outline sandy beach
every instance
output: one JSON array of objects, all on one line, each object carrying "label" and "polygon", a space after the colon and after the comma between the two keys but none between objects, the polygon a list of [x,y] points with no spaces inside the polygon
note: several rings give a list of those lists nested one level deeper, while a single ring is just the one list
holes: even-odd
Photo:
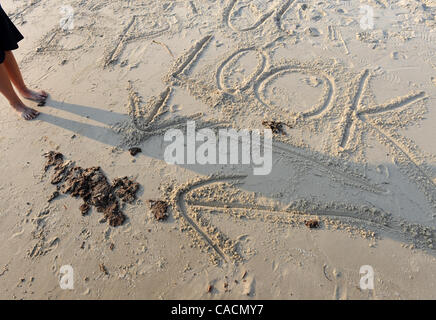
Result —
[{"label": "sandy beach", "polygon": [[[24,37],[15,53],[27,84],[51,93],[44,106],[28,103],[42,113],[33,121],[20,120],[2,96],[0,112],[0,299],[436,299],[436,2],[432,0],[141,0],[63,0],[2,0],[1,5]],[[194,124],[197,131],[212,133],[218,147],[219,129],[247,130],[260,133],[264,160],[270,156],[271,166],[264,165],[267,174],[259,174],[261,165],[255,161],[254,143],[247,161],[201,163],[195,138],[190,145],[189,130]],[[183,163],[168,164],[168,132],[185,132]],[[272,145],[265,148],[267,136],[265,129],[272,129]],[[361,280],[370,275],[369,288]]]}]

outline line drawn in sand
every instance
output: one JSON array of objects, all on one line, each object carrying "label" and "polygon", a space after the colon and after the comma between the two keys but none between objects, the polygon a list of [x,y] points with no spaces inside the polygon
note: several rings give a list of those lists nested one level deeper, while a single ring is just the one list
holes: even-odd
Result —
[{"label": "line drawn in sand", "polygon": [[320,114],[331,106],[335,92],[334,81],[328,75],[311,69],[307,67],[296,65],[283,65],[281,66],[273,67],[269,70],[261,75],[255,83],[254,90],[256,97],[262,104],[271,108],[278,107],[278,108],[282,107],[276,105],[263,94],[264,90],[270,82],[277,78],[286,74],[294,73],[298,73],[310,75],[313,75],[322,79],[324,85],[321,97],[321,101],[307,111],[303,112],[292,112],[287,114],[291,118],[307,118],[319,115]]},{"label": "line drawn in sand", "polygon": [[181,76],[187,75],[187,74],[191,68],[200,57],[202,53],[210,42],[214,36],[210,35],[207,35],[197,42],[186,54],[179,57],[175,63],[171,72],[171,77],[176,79],[181,80]]},{"label": "line drawn in sand", "polygon": [[344,48],[346,54],[348,55],[350,52],[346,43],[344,39],[340,30],[338,30],[339,27],[332,25],[328,25],[327,32],[328,32],[327,36],[329,40],[333,42],[338,41],[340,41],[342,45]]},{"label": "line drawn in sand", "polygon": [[138,93],[134,91],[132,84],[129,81],[128,113],[132,123],[119,123],[113,126],[114,130],[119,133],[123,133],[126,127],[132,125],[134,132],[133,134],[130,129],[123,139],[125,144],[132,146],[139,144],[151,137],[164,134],[167,130],[174,129],[182,129],[186,126],[188,121],[197,120],[196,126],[199,128],[213,127],[219,124],[205,121],[200,121],[203,115],[202,113],[197,113],[187,116],[174,116],[167,119],[163,119],[164,115],[169,113],[169,107],[167,103],[171,96],[172,88],[168,87],[157,96],[151,97],[146,103],[142,103],[141,98]]},{"label": "line drawn in sand", "polygon": [[397,134],[398,138],[394,137],[395,133],[390,133],[374,121],[368,116],[381,114],[410,106],[416,103],[427,100],[428,96],[423,91],[417,92],[412,92],[405,96],[397,97],[391,101],[382,104],[366,106],[362,103],[363,96],[368,86],[370,79],[370,71],[366,69],[359,74],[355,80],[356,84],[352,89],[354,93],[351,100],[345,109],[340,123],[337,128],[338,132],[338,146],[340,152],[346,150],[352,135],[352,129],[357,127],[357,121],[369,132],[373,133],[380,142],[392,149],[398,166],[402,167],[412,181],[414,181],[421,188],[433,207],[436,208],[436,185],[432,178],[427,174],[415,159],[417,157],[412,149],[408,147],[406,143],[401,143],[402,137]]},{"label": "line drawn in sand", "polygon": [[[237,50],[231,54],[219,64],[216,73],[216,77],[217,85],[218,89],[230,93],[232,93],[238,90],[243,91],[249,88],[252,84],[255,79],[262,73],[264,69],[266,64],[267,58],[264,52],[256,47],[252,46],[253,47],[243,48]],[[250,52],[255,52],[258,60],[258,64],[256,68],[250,76],[242,83],[233,87],[228,86],[224,78],[224,73],[227,65],[231,65],[232,61],[234,61],[240,58]]]},{"label": "line drawn in sand", "polygon": [[[293,59],[288,61],[277,63],[272,63],[269,55],[270,43],[261,47],[254,46],[242,47],[237,48],[219,62],[215,74],[215,80],[217,89],[223,94],[228,94],[232,96],[242,94],[251,99],[251,95],[270,111],[275,113],[278,110],[287,117],[280,122],[292,128],[297,121],[319,116],[325,111],[331,108],[335,99],[336,93],[336,83],[334,76],[323,70],[317,62],[313,63],[304,63]],[[266,96],[264,92],[267,87],[275,80],[287,74],[291,74],[296,73],[312,77],[317,81],[316,88],[321,82],[323,86],[321,95],[318,103],[303,112],[290,112],[283,104],[278,105]],[[258,62],[256,67],[254,67],[252,73],[242,81],[229,85],[226,81],[225,72],[240,60],[245,55],[250,54],[255,54]],[[271,43],[273,43],[283,37],[279,37]]]},{"label": "line drawn in sand", "polygon": [[331,41],[335,41],[339,40],[339,36],[338,31],[336,27],[337,26],[332,25],[328,25],[328,39]]},{"label": "line drawn in sand", "polygon": [[96,36],[95,21],[93,21],[86,25],[78,26],[71,30],[63,30],[58,24],[49,31],[39,40],[37,49],[26,54],[22,61],[23,64],[32,63],[36,58],[43,57],[46,55],[57,55],[60,64],[64,60],[70,60],[74,57],[74,53],[88,50],[94,45],[98,37]]},{"label": "line drawn in sand", "polygon": [[[168,107],[167,103],[175,86],[188,82],[189,80],[186,76],[192,66],[199,57],[212,38],[209,34],[195,44],[194,47],[185,54],[178,58],[164,81],[168,86],[157,96],[151,97],[147,103],[142,106],[141,99],[138,93],[134,91],[131,82],[129,82],[128,91],[129,91],[128,112],[136,133],[128,132],[124,138],[124,143],[131,145],[139,144],[152,136],[163,134],[170,129],[185,128],[188,120],[197,120],[197,128],[213,127],[220,124],[201,120],[203,113],[197,113],[187,116],[179,117],[173,117],[172,119],[162,120],[162,116],[168,112]],[[112,128],[117,132],[122,134],[125,130],[126,124],[118,123]]]},{"label": "line drawn in sand", "polygon": [[[233,30],[239,32],[244,32],[253,30],[264,24],[272,15],[275,21],[278,28],[283,31],[280,25],[281,18],[290,7],[294,3],[297,1],[293,0],[287,0],[283,5],[278,1],[277,5],[273,8],[268,11],[263,1],[258,1],[252,5],[259,13],[263,13],[256,19],[251,19],[252,24],[248,26],[244,27],[236,27],[232,21],[232,14],[234,13],[236,5],[239,0],[229,0],[228,5],[224,9],[222,15],[224,24],[231,28]],[[258,8],[258,6],[262,8]]]},{"label": "line drawn in sand", "polygon": [[320,155],[316,156],[309,150],[298,149],[292,146],[286,144],[274,142],[273,147],[276,152],[280,151],[285,153],[285,156],[305,161],[311,163],[313,167],[330,176],[335,180],[341,181],[345,184],[351,186],[373,193],[383,195],[389,194],[390,191],[378,185],[371,183],[368,179],[357,173],[343,167],[339,161],[335,162],[330,158],[326,157],[324,158]]},{"label": "line drawn in sand", "polygon": [[13,13],[8,17],[14,22],[19,19],[23,19],[23,15],[28,11],[32,10],[38,6],[41,1],[42,0],[32,0],[34,1],[29,1],[28,4],[27,4],[17,11]]},{"label": "line drawn in sand", "polygon": [[118,36],[118,38],[115,42],[114,46],[108,49],[103,59],[103,68],[105,68],[116,63],[124,50],[125,46],[129,43],[142,39],[146,39],[160,36],[169,30],[171,26],[165,17],[161,15],[150,19],[150,15],[134,15],[124,29]]},{"label": "line drawn in sand", "polygon": [[215,228],[210,228],[205,221],[202,225],[200,216],[195,215],[195,216],[190,215],[185,199],[186,194],[206,185],[214,182],[239,179],[247,177],[244,175],[235,175],[226,177],[213,176],[206,179],[199,179],[188,183],[177,188],[173,194],[171,201],[175,212],[178,217],[182,217],[185,221],[214,251],[220,258],[227,262],[234,260],[241,260],[241,257],[234,251],[234,247],[230,246],[225,247],[227,237]]},{"label": "line drawn in sand", "polygon": [[[72,30],[64,30],[58,26],[53,28],[40,40],[40,44],[35,52],[39,53],[56,53],[64,51],[68,52],[91,47],[92,43],[94,42],[95,36],[94,30],[95,22],[94,22],[89,25],[76,27]],[[73,43],[73,44],[67,45],[68,42]],[[65,41],[65,44],[61,43]]]},{"label": "line drawn in sand", "polygon": [[[281,123],[292,128],[296,121],[318,116],[330,108],[331,108],[336,94],[335,79],[328,73],[311,64],[307,64],[294,60],[278,64],[271,63],[267,50],[271,47],[271,43],[261,47],[251,46],[238,48],[223,59],[218,65],[215,74],[217,89],[223,93],[232,95],[239,94],[243,94],[248,96],[253,95],[261,104],[269,109],[268,111],[274,112],[278,109],[290,119],[283,119]],[[319,102],[304,112],[291,112],[283,105],[278,105],[266,97],[264,91],[273,81],[287,74],[297,73],[313,77],[318,83],[322,83],[323,87]],[[230,84],[226,83],[225,72],[241,59],[245,55],[250,53],[255,54],[258,62],[256,67],[254,67],[252,73],[245,79],[234,84]],[[278,37],[273,43],[277,40],[282,38]]]},{"label": "line drawn in sand", "polygon": [[[239,0],[230,0],[228,4],[224,9],[223,14],[223,20],[226,24],[227,26],[236,31],[242,32],[251,30],[255,29],[262,24],[273,14],[275,9],[273,9],[264,13],[251,25],[247,27],[237,28],[237,27],[233,25],[231,17],[236,5],[238,1]],[[260,9],[264,9],[266,8],[262,8]]]},{"label": "line drawn in sand", "polygon": [[[255,196],[247,196],[248,201],[228,201],[228,199],[234,199],[240,190],[237,186],[241,184],[246,175],[236,175],[226,176],[212,175],[212,176],[193,180],[174,189],[171,195],[171,202],[177,219],[181,217],[195,237],[199,237],[212,250],[214,255],[227,262],[232,262],[236,263],[244,259],[238,251],[237,241],[231,239],[205,218],[203,213],[211,210],[215,212],[224,213],[234,217],[252,220],[256,219],[266,222],[275,222],[293,226],[302,226],[306,220],[314,217],[323,218],[326,225],[336,225],[330,219],[354,226],[358,223],[356,230],[365,229],[380,231],[406,242],[410,242],[418,247],[434,252],[433,246],[436,240],[436,233],[434,229],[417,224],[412,224],[396,218],[380,209],[366,206],[358,206],[341,203],[330,203],[326,204],[316,203],[303,199],[293,201],[286,207],[274,205],[262,205],[254,203]],[[214,193],[214,199],[208,199],[208,195]]]}]

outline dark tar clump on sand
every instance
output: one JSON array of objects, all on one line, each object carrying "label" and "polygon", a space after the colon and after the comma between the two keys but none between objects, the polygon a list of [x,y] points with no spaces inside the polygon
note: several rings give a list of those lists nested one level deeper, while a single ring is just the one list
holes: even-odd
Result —
[{"label": "dark tar clump on sand", "polygon": [[120,208],[119,201],[131,203],[136,199],[136,194],[140,186],[137,182],[132,181],[127,177],[115,179],[111,185],[100,167],[83,168],[76,166],[70,161],[64,161],[63,154],[52,151],[45,154],[47,161],[45,168],[46,172],[52,165],[55,169],[50,183],[58,185],[58,190],[65,194],[69,194],[74,197],[80,197],[84,201],[80,208],[81,215],[86,215],[93,205],[98,212],[102,212],[105,218],[111,226],[117,226],[122,225],[126,218]]}]

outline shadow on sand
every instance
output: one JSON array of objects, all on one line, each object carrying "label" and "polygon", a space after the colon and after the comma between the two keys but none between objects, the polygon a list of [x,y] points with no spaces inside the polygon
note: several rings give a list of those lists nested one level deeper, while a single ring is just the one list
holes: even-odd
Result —
[{"label": "shadow on sand", "polygon": [[[357,162],[351,165],[359,172],[367,170],[367,177],[356,177],[348,172],[346,167],[340,164],[340,160],[328,155],[313,151],[309,155],[306,151],[294,147],[289,150],[287,161],[283,155],[283,149],[276,153],[273,145],[273,170],[269,176],[254,176],[250,165],[241,166],[211,165],[177,165],[204,177],[219,172],[240,172],[248,175],[240,189],[261,194],[283,204],[296,203],[301,200],[314,201],[319,204],[338,203],[347,199],[348,204],[377,208],[406,220],[409,216],[407,212],[402,212],[398,208],[402,206],[398,202],[396,207],[392,205],[393,200],[417,204],[422,203],[416,209],[422,212],[422,217],[417,221],[409,221],[413,223],[434,223],[428,216],[432,214],[432,210],[424,196],[413,183],[409,183],[413,192],[408,193],[403,190],[404,177],[400,179],[394,174],[386,182],[386,177],[377,173],[379,165],[372,165],[363,170],[363,165]],[[121,144],[121,137],[111,129],[111,125],[130,119],[127,115],[103,110],[98,108],[62,102],[49,99],[45,106],[86,118],[86,122],[94,121],[100,124],[95,125],[75,120],[67,119],[44,112],[38,118],[39,120],[64,129],[104,144],[124,148]],[[162,136],[155,136],[141,143],[143,153],[137,156],[136,164],[140,165],[141,157],[149,157],[163,161],[164,147]],[[352,210],[346,214],[338,208],[338,212],[306,212],[310,214],[352,219],[356,217],[358,222],[366,223],[367,221],[358,220],[357,213]],[[288,194],[287,198],[279,200],[271,195],[280,191],[279,185]],[[385,229],[383,225],[368,223],[368,227],[377,231]],[[387,233],[390,237],[405,241],[406,239],[393,230],[393,233]],[[386,170],[393,171],[398,170],[393,163],[385,163]],[[322,194],[314,194],[314,190],[323,190]],[[394,194],[402,195],[399,200],[394,198]],[[328,164],[332,162],[336,164],[333,168]],[[302,176],[300,166],[305,169]]]}]

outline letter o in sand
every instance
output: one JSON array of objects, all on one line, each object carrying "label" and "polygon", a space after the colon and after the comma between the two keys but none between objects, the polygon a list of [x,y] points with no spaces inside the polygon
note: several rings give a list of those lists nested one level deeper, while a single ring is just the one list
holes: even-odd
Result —
[{"label": "letter o in sand", "polygon": [[[307,118],[319,115],[330,106],[333,100],[334,87],[333,82],[328,76],[315,70],[309,68],[297,66],[280,66],[272,68],[270,71],[265,72],[257,82],[255,86],[255,90],[256,98],[264,105],[271,109],[278,109],[290,117],[298,118],[299,117]],[[294,111],[290,108],[286,108],[283,104],[274,102],[274,97],[281,97],[277,94],[270,98],[266,96],[265,92],[268,86],[272,85],[272,82],[288,74],[301,74],[309,76],[314,76],[322,81],[322,92],[318,100],[318,102],[313,105],[308,107],[304,107],[304,111]]]},{"label": "letter o in sand", "polygon": [[[263,72],[266,62],[266,58],[263,52],[254,47],[250,47],[237,50],[231,54],[223,61],[219,65],[216,72],[216,80],[218,89],[231,93],[232,93],[238,90],[243,91],[249,88],[257,77]],[[255,60],[257,63],[256,67],[251,65],[247,66],[253,71],[244,72],[244,73],[233,72],[230,74],[234,77],[240,75],[244,80],[239,84],[234,84],[236,85],[229,84],[225,77],[225,73],[229,71],[229,66],[237,66],[242,64],[245,62],[252,62],[249,60]]]}]

